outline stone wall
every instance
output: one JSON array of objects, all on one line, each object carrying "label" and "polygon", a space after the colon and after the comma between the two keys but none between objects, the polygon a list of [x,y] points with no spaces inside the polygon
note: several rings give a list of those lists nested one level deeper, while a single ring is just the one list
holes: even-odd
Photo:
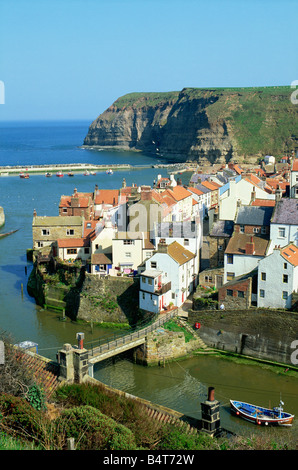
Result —
[{"label": "stone wall", "polygon": [[272,311],[252,308],[245,310],[233,310],[221,312],[217,311],[211,312],[197,312],[189,310],[188,321],[191,326],[200,321],[201,326],[199,334],[202,339],[208,346],[236,353],[287,364],[291,364],[291,355],[294,351],[291,347],[292,342],[298,339],[298,315],[294,313],[282,311]]},{"label": "stone wall", "polygon": [[80,302],[76,318],[88,321],[92,320],[96,322],[133,323],[138,314],[138,295],[139,283],[138,279],[119,277],[101,278],[98,276],[86,273],[84,283],[80,295]]},{"label": "stone wall", "polygon": [[199,348],[199,341],[195,339],[195,338],[187,343],[185,341],[185,337],[183,332],[176,332],[168,331],[165,329],[161,328],[149,334],[145,344],[138,348],[135,353],[135,362],[146,365],[152,365],[163,364],[163,362],[187,356],[192,351]]}]

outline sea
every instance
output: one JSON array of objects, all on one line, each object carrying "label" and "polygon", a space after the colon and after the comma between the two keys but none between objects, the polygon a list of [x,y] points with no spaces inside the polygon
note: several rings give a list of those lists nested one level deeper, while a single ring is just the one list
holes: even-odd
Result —
[{"label": "sea", "polygon": [[[168,176],[167,168],[152,168],[155,164],[174,163],[170,157],[139,152],[86,149],[81,147],[91,122],[83,121],[37,122],[0,122],[0,166],[84,163],[110,165],[128,163],[133,167],[128,170],[116,170],[112,176],[100,171],[95,175],[76,174],[71,178],[67,176],[46,178],[44,174],[30,175],[30,179],[22,179],[18,176],[0,176],[0,206],[4,207],[6,222],[0,233],[18,230],[8,237],[0,239],[0,333],[5,334],[16,344],[28,341],[35,343],[39,354],[56,361],[58,351],[65,343],[76,344],[76,334],[83,331],[85,335],[85,344],[89,345],[97,339],[113,335],[115,330],[99,329],[67,320],[62,322],[60,315],[37,306],[34,299],[27,293],[27,283],[33,264],[27,260],[26,251],[32,247],[32,222],[34,209],[41,216],[58,216],[58,208],[61,195],[70,195],[74,190],[92,192],[97,184],[102,189],[121,188],[124,177],[128,185],[152,185],[158,174]],[[281,393],[287,411],[298,415],[298,381],[293,377],[275,373],[257,366],[235,364],[229,361],[202,355],[181,361],[174,361],[162,367],[148,368],[134,364],[127,356],[119,356],[115,361],[109,360],[99,364],[94,373],[95,378],[113,387],[196,418],[201,417],[201,402],[206,400],[209,385],[215,387],[215,398],[220,401],[222,426],[232,431],[249,434],[257,431],[254,426],[230,415],[229,399],[238,399],[266,406],[270,403],[277,406]],[[273,432],[283,433],[288,440],[298,436],[297,419],[291,430],[278,430]],[[189,175],[184,173],[181,177],[186,184]],[[261,432],[272,432],[267,429]]]}]

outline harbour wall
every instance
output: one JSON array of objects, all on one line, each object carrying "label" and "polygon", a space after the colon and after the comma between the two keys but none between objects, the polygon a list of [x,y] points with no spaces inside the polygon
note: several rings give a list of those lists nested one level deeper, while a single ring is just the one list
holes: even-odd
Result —
[{"label": "harbour wall", "polygon": [[188,314],[188,321],[191,326],[200,323],[199,335],[202,340],[210,347],[229,352],[251,357],[262,360],[267,360],[284,364],[293,365],[291,357],[294,351],[292,343],[298,339],[298,316],[295,312],[277,311],[267,311],[260,309],[250,309],[246,310],[230,311],[221,312],[217,311],[207,312],[190,310]]}]

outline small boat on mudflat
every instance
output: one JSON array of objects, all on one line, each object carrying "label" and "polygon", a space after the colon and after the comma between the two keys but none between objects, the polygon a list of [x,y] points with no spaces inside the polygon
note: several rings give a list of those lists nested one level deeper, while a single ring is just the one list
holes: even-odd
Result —
[{"label": "small boat on mudflat", "polygon": [[283,407],[284,403],[280,400],[279,406],[271,409],[235,400],[230,400],[231,410],[237,416],[252,423],[260,425],[291,426],[294,418],[294,415],[283,411],[282,405]]}]

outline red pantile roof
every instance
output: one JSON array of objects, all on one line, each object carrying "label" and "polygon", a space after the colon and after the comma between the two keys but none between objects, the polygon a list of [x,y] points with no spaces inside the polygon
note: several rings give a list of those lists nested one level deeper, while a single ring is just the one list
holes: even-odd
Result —
[{"label": "red pantile roof", "polygon": [[256,199],[250,204],[253,206],[267,206],[271,207],[275,206],[275,200],[257,199]]},{"label": "red pantile roof", "polygon": [[106,190],[101,189],[96,192],[95,199],[95,204],[101,204],[114,205],[112,206],[118,205],[119,190],[115,189],[104,189]]},{"label": "red pantile roof", "polygon": [[298,249],[295,245],[291,244],[281,250],[281,254],[286,261],[287,261],[294,266],[298,266]]},{"label": "red pantile roof", "polygon": [[59,248],[62,248],[85,247],[89,246],[89,239],[87,238],[70,238],[68,239],[58,239],[57,242]]},{"label": "red pantile roof", "polygon": [[298,159],[295,159],[293,162],[292,166],[291,171],[298,171]]}]

